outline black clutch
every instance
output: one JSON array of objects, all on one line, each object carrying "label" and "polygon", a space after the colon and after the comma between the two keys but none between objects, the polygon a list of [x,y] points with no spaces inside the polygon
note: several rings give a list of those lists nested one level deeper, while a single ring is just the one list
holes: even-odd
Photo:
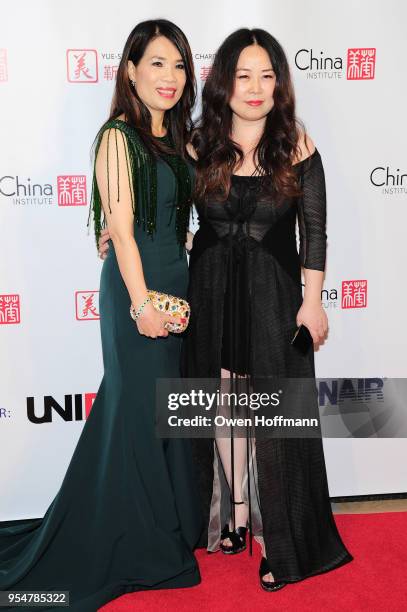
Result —
[{"label": "black clutch", "polygon": [[311,335],[308,329],[305,325],[301,324],[297,329],[294,336],[291,341],[291,345],[293,346],[303,354],[305,355],[313,344],[313,340]]}]

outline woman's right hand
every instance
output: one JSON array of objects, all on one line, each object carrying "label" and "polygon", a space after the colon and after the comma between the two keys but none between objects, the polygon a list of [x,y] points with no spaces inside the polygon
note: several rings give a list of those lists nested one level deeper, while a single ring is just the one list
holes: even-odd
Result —
[{"label": "woman's right hand", "polygon": [[98,243],[98,254],[101,259],[106,259],[109,246],[108,241],[110,240],[110,236],[109,232],[107,228],[101,230],[101,232]]},{"label": "woman's right hand", "polygon": [[166,322],[170,322],[182,324],[185,321],[179,317],[176,317],[157,311],[150,302],[143,308],[143,310],[136,322],[137,327],[140,334],[152,338],[163,337],[167,337],[169,333],[167,329],[164,327]]},{"label": "woman's right hand", "polygon": [[193,233],[188,230],[187,232],[187,236],[185,244],[185,249],[186,249],[188,253],[192,250],[193,245],[194,233]]}]

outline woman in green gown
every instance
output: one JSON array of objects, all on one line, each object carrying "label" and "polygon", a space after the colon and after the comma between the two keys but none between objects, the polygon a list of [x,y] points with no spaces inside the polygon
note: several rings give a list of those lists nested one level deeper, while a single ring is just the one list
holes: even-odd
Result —
[{"label": "woman in green gown", "polygon": [[[113,241],[101,273],[100,305],[104,374],[101,385],[76,447],[60,489],[42,519],[0,523],[0,590],[70,591],[70,610],[77,612],[94,612],[102,605],[124,593],[140,590],[194,586],[200,582],[199,571],[192,551],[200,535],[202,524],[188,439],[158,439],[155,434],[155,382],[158,377],[179,377],[180,336],[169,334],[165,326],[168,316],[157,312],[147,300],[147,289],[153,289],[181,297],[186,297],[188,271],[184,245],[190,205],[191,181],[190,168],[184,160],[188,123],[195,93],[192,58],[186,38],[179,28],[163,19],[141,23],[131,32],[122,55],[110,119],[103,125],[96,139],[93,208],[96,236],[100,235],[102,210]],[[131,302],[140,314],[136,322],[131,319],[129,312]],[[35,609],[56,610],[52,605]]]}]

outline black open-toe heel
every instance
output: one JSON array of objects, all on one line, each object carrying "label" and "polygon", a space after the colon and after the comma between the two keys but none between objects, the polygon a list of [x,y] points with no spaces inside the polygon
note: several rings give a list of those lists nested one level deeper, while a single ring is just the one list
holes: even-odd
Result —
[{"label": "black open-toe heel", "polygon": [[259,570],[260,584],[262,588],[266,591],[273,592],[271,591],[276,591],[286,586],[287,582],[283,581],[275,581],[271,582],[262,580],[264,576],[271,572],[271,570],[267,560],[265,557],[262,557]]},{"label": "black open-toe heel", "polygon": [[[229,538],[230,531],[229,530],[229,526],[230,525],[226,524],[221,532],[221,536],[220,539],[223,540]],[[222,547],[222,544],[221,545]]]},{"label": "black open-toe heel", "polygon": [[[222,531],[221,535],[221,539],[225,539],[229,538],[233,544],[231,546],[227,546],[222,543],[220,544],[220,548],[224,554],[237,554],[244,551],[246,548],[246,543],[247,527],[240,526],[231,531],[229,530],[229,526],[225,525],[224,529]],[[237,502],[231,499],[231,503],[238,505],[243,504],[243,501]]]}]

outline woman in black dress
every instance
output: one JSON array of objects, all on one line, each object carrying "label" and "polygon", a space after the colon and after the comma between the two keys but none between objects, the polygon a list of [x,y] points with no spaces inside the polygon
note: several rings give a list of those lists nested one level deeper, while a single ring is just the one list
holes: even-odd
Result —
[{"label": "woman in black dress", "polygon": [[[327,318],[321,302],[326,250],[326,209],[324,172],[320,154],[296,120],[294,97],[287,60],[279,43],[266,31],[242,29],[229,36],[220,47],[203,91],[203,108],[201,122],[193,137],[191,153],[196,157],[195,203],[199,214],[199,229],[194,237],[190,258],[190,275],[188,297],[191,307],[191,319],[182,354],[183,375],[194,378],[241,377],[253,388],[255,377],[294,377],[315,378],[313,344],[304,355],[289,344],[299,324],[305,324],[317,345],[327,333]],[[248,518],[251,532],[262,545],[262,562],[259,570],[261,586],[266,590],[277,590],[285,585],[335,568],[352,560],[338,533],[331,510],[322,442],[320,438],[225,439],[215,440],[194,440],[194,454],[199,470],[201,491],[208,529],[201,542],[210,550],[233,554],[245,549]],[[298,218],[300,247],[297,253],[295,227]],[[302,297],[301,265],[304,269],[305,289]]]}]

